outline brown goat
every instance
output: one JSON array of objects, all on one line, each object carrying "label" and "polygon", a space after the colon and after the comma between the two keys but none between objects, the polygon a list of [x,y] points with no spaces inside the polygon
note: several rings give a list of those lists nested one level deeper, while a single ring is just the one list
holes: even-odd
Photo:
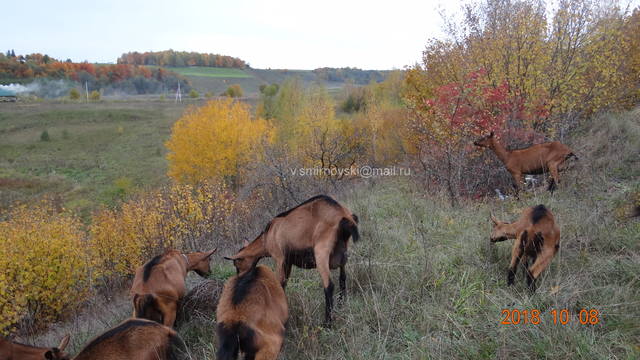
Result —
[{"label": "brown goat", "polygon": [[93,339],[79,354],[75,356],[72,360],[121,360],[125,359],[148,360],[173,360],[181,358],[186,350],[183,342],[174,330],[170,328],[152,321],[141,319],[129,319]]},{"label": "brown goat", "polygon": [[58,347],[52,347],[48,348],[44,347],[38,347],[16,343],[10,341],[1,337],[0,338],[0,360],[46,360],[44,359],[53,360],[68,360],[71,358],[64,351],[69,341],[69,335],[66,335],[61,341]]},{"label": "brown goat", "polygon": [[357,216],[329,196],[321,195],[309,199],[295,207],[278,215],[269,223],[264,231],[252,242],[247,244],[235,255],[226,259],[233,260],[238,272],[245,272],[251,267],[253,263],[263,257],[273,257],[276,264],[276,274],[283,288],[285,288],[293,265],[306,269],[317,268],[322,280],[325,294],[325,325],[329,326],[331,322],[331,314],[333,306],[333,296],[334,286],[330,276],[330,269],[340,268],[340,298],[346,297],[346,278],[345,267],[347,260],[348,240],[351,236],[355,242],[359,239]]},{"label": "brown goat", "polygon": [[186,292],[185,279],[188,271],[194,271],[205,278],[210,272],[210,266],[209,262],[211,255],[215,253],[217,249],[209,252],[197,252],[184,254],[176,250],[170,250],[156,257],[137,269],[130,293],[133,297],[134,317],[156,321],[170,327],[174,325],[179,302],[184,296]]},{"label": "brown goat", "polygon": [[217,360],[224,360],[237,359],[239,352],[245,353],[245,359],[269,360],[277,358],[284,340],[285,326],[288,316],[288,308],[287,301],[284,291],[274,273],[266,266],[257,266],[257,259],[250,269],[230,278],[226,283],[219,301],[216,314],[219,345]]},{"label": "brown goat", "polygon": [[[517,268],[521,260],[526,270],[527,283],[531,290],[535,291],[535,282],[545,268],[549,265],[559,249],[560,231],[556,224],[552,213],[543,205],[538,205],[524,210],[518,220],[513,223],[504,223],[491,216],[493,227],[490,239],[491,243],[512,239],[516,239],[513,244],[511,260],[508,272],[507,282],[508,286],[513,284]],[[529,267],[529,259],[533,263]]]},{"label": "brown goat", "polygon": [[552,178],[549,184],[548,190],[553,191],[559,182],[559,171],[563,170],[565,161],[572,156],[578,158],[566,145],[556,141],[533,145],[527,148],[518,150],[508,150],[501,145],[494,136],[493,131],[489,135],[474,142],[474,145],[481,147],[486,147],[494,151],[498,158],[502,161],[513,178],[516,191],[519,191],[521,185],[523,180],[523,175],[536,175],[550,172]]}]

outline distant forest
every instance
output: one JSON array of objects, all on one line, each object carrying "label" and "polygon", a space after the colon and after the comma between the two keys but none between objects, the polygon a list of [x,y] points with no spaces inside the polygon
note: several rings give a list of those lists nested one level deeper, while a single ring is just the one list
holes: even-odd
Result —
[{"label": "distant forest", "polygon": [[227,68],[237,68],[242,69],[248,67],[247,63],[239,58],[223,55],[207,53],[189,52],[182,51],[166,50],[167,51],[149,52],[132,52],[126,53],[120,56],[116,63],[120,64],[161,66],[174,67],[197,66]]},{"label": "distant forest", "polygon": [[28,83],[34,80],[42,81],[53,79],[65,80],[69,82],[76,82],[88,86],[89,90],[103,90],[107,92],[122,92],[130,94],[142,94],[157,93],[166,90],[176,90],[179,81],[185,91],[190,88],[188,81],[180,75],[165,69],[126,64],[94,64],[86,62],[77,63],[70,60],[62,61],[39,53],[24,55],[16,55],[12,49],[5,54],[0,53],[0,84],[17,83]]}]

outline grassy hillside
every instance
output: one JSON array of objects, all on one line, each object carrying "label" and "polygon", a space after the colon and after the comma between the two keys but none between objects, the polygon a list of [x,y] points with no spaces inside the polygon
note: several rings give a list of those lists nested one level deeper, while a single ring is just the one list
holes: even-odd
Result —
[{"label": "grassy hillside", "polygon": [[[386,179],[358,185],[337,196],[360,217],[361,241],[352,246],[348,266],[348,300],[336,309],[335,325],[331,330],[320,327],[325,304],[316,270],[294,269],[287,290],[290,313],[282,359],[508,359],[516,357],[526,359],[634,359],[640,356],[638,318],[640,314],[640,221],[627,219],[623,215],[630,198],[640,191],[639,170],[640,128],[637,111],[629,114],[602,116],[577,132],[570,145],[579,153],[580,161],[565,173],[559,191],[551,194],[541,189],[522,194],[521,199],[468,201],[453,209],[444,196],[425,194],[422,188],[410,179]],[[540,280],[537,293],[532,294],[526,289],[522,271],[517,274],[515,287],[506,287],[506,270],[509,262],[511,241],[489,244],[490,212],[502,219],[513,221],[523,207],[544,203],[553,212],[562,232],[560,251]],[[76,317],[37,341],[54,344],[66,331],[78,334],[71,342],[76,351],[87,339],[130,315],[130,304],[110,292],[107,299],[95,298],[90,313]],[[193,359],[214,359],[216,345],[214,316],[207,314],[178,328],[188,345]],[[501,325],[502,309],[541,310],[541,324]],[[215,256],[213,277],[222,281],[235,272],[230,264]],[[577,317],[581,309],[598,309],[600,321],[595,325],[581,325]],[[551,311],[566,309],[572,314],[568,325],[554,324]],[[257,234],[265,224],[250,224]],[[200,280],[195,276],[190,276],[191,284]],[[236,247],[231,243],[227,253]]]},{"label": "grassy hillside", "polygon": [[[65,199],[67,207],[84,211],[94,207],[98,204],[109,204],[136,188],[157,185],[165,179],[166,167],[164,141],[168,138],[171,125],[184,111],[186,104],[176,105],[171,101],[159,102],[144,101],[140,102],[117,102],[92,104],[70,103],[0,104],[0,203],[3,207],[16,200],[24,200],[44,194],[60,196]],[[49,135],[50,141],[41,141],[41,134],[46,130]]]},{"label": "grassy hillside", "polygon": [[249,68],[245,69],[198,67],[169,67],[168,69],[186,77],[194,88],[203,94],[210,91],[216,96],[227,89],[229,85],[238,84],[243,88],[245,97],[258,97],[260,85],[276,83],[280,84],[290,77],[298,77],[306,86],[317,82],[321,83],[329,89],[339,89],[345,86],[345,82],[335,81],[326,81],[321,79],[311,70],[262,69],[253,69]]},{"label": "grassy hillside", "polygon": [[252,77],[242,69],[228,68],[197,67],[196,66],[192,67],[182,67],[168,68],[181,75],[187,76],[202,77],[225,78],[247,78]]}]

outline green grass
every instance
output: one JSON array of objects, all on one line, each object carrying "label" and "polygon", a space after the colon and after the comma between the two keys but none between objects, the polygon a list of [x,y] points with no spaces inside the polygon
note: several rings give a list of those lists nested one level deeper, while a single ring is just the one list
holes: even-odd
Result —
[{"label": "green grass", "polygon": [[248,78],[253,77],[241,69],[231,68],[224,68],[202,67],[195,66],[191,67],[170,67],[166,69],[177,73],[184,76],[204,77],[223,78]]},{"label": "green grass", "polygon": [[[83,104],[78,103],[66,104],[37,103],[11,106],[5,104],[0,112],[0,205],[6,206],[13,201],[35,199],[45,194],[59,196],[64,199],[67,206],[85,213],[101,204],[111,205],[132,190],[158,185],[166,180],[166,166],[164,141],[169,137],[171,124],[181,115],[184,105],[176,106],[172,103],[118,102],[117,103]],[[45,129],[48,133],[51,141],[41,141],[40,137]]]}]

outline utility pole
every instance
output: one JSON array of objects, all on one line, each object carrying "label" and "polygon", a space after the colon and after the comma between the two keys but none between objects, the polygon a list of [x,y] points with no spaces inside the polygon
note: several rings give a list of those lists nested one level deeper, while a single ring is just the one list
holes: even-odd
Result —
[{"label": "utility pole", "polygon": [[181,93],[180,82],[178,82],[178,89],[177,89],[175,102],[177,103],[180,102],[181,104],[182,100]]}]

